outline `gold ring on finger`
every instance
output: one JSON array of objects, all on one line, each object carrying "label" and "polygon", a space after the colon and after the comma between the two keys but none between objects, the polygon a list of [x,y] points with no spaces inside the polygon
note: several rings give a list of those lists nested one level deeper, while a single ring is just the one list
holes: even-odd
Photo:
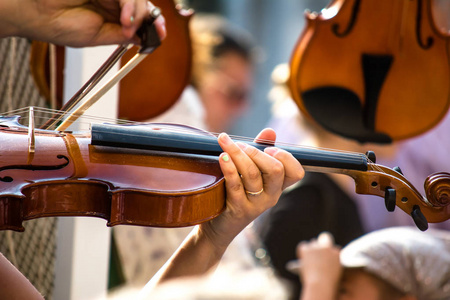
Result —
[{"label": "gold ring on finger", "polygon": [[261,190],[257,192],[253,192],[245,190],[246,193],[251,196],[256,196],[261,194],[262,192],[263,194],[264,188],[261,189]]}]

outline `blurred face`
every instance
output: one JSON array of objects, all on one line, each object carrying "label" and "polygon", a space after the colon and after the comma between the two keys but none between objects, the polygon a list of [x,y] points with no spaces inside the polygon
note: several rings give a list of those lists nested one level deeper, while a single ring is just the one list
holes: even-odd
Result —
[{"label": "blurred face", "polygon": [[236,53],[228,53],[219,58],[218,68],[208,73],[198,87],[198,91],[204,105],[206,112],[206,121],[209,131],[214,132],[220,132],[228,130],[235,120],[244,113],[248,106],[250,89],[252,85],[252,80],[251,65],[246,60]]},{"label": "blurred face", "polygon": [[340,300],[388,300],[381,298],[379,288],[374,278],[361,270],[346,270],[344,273],[337,299]]}]

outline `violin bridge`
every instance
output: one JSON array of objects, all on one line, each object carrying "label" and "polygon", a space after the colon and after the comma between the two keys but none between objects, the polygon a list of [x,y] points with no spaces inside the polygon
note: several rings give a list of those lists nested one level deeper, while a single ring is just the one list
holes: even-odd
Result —
[{"label": "violin bridge", "polygon": [[29,116],[28,135],[28,156],[27,163],[30,164],[34,157],[35,149],[35,132],[34,127],[35,129],[34,113],[34,109],[33,107],[29,107]]}]

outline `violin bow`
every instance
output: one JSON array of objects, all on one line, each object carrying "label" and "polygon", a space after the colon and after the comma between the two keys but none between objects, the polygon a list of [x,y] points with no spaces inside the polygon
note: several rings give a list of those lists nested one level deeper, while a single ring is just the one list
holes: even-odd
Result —
[{"label": "violin bow", "polygon": [[161,15],[161,10],[156,6],[150,13],[150,17],[146,19],[140,28],[138,29],[137,34],[141,40],[140,48],[137,54],[126,64],[94,94],[83,102],[82,101],[120,59],[132,45],[119,45],[116,49],[105,62],[69,101],[60,109],[63,113],[50,119],[43,125],[43,129],[49,129],[53,127],[58,131],[64,131],[80,117],[90,107],[95,103],[107,92],[125,76],[149,54],[153,52],[161,43],[154,22],[157,17]]}]

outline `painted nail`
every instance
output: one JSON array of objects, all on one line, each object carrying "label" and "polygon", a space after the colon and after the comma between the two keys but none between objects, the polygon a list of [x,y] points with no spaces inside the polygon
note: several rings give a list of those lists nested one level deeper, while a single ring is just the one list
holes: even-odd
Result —
[{"label": "painted nail", "polygon": [[133,25],[134,21],[134,16],[131,16],[130,19],[130,21]]},{"label": "painted nail", "polygon": [[226,162],[228,162],[230,159],[228,155],[229,154],[225,154],[222,156],[222,160]]}]

